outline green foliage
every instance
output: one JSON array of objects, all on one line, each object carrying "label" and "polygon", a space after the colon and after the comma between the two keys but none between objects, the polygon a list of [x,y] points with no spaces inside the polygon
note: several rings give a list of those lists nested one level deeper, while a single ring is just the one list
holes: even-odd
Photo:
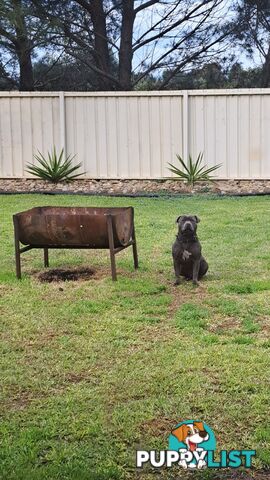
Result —
[{"label": "green foliage", "polygon": [[185,180],[188,184],[193,186],[199,181],[210,181],[214,178],[209,174],[211,173],[219,168],[220,168],[221,164],[213,166],[208,168],[204,165],[202,165],[203,154],[204,153],[200,152],[195,162],[194,163],[190,154],[187,165],[179,154],[177,157],[180,163],[180,168],[178,168],[169,162],[170,167],[168,167],[171,172],[175,174],[181,179]]},{"label": "green foliage", "polygon": [[52,153],[48,152],[48,156],[47,160],[38,150],[39,155],[34,155],[35,159],[37,160],[39,165],[28,164],[27,172],[41,179],[46,180],[53,183],[57,183],[61,181],[69,182],[73,180],[83,174],[76,171],[81,167],[81,163],[75,165],[71,164],[75,156],[71,157],[71,156],[64,157],[64,149],[62,149],[59,155],[57,154],[55,146],[54,146],[51,152]]}]

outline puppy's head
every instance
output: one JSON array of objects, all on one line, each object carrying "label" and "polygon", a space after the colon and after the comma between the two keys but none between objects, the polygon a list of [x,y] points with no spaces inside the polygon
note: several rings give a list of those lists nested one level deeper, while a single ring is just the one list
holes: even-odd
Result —
[{"label": "puppy's head", "polygon": [[178,225],[179,231],[182,233],[196,233],[197,228],[197,224],[201,221],[200,220],[196,215],[182,215],[184,216],[179,216],[176,221]]},{"label": "puppy's head", "polygon": [[180,442],[185,443],[188,447],[192,451],[196,450],[198,444],[208,440],[210,435],[205,431],[204,427],[203,422],[195,422],[192,424],[184,424],[178,427],[171,432]]}]

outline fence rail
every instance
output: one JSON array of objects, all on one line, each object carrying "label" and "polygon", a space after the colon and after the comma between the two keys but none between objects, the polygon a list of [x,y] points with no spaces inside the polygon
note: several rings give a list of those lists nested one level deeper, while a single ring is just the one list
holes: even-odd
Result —
[{"label": "fence rail", "polygon": [[33,154],[39,150],[44,154],[55,145],[59,151],[63,146],[67,154],[76,154],[76,161],[82,162],[82,170],[87,178],[140,178],[145,179],[166,177],[171,175],[167,167],[168,162],[174,163],[176,154],[197,156],[199,152],[204,152],[205,163],[209,166],[221,163],[222,167],[215,173],[219,178],[270,179],[270,89],[238,90],[215,90],[148,92],[0,92],[0,177],[4,178],[29,176],[26,171],[26,164],[33,161]]}]

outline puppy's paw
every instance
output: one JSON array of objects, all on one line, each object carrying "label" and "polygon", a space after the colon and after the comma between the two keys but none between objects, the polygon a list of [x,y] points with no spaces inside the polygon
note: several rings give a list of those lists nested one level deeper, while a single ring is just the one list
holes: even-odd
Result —
[{"label": "puppy's paw", "polygon": [[174,286],[176,286],[180,285],[181,281],[180,279],[176,279],[174,283]]},{"label": "puppy's paw", "polygon": [[198,281],[197,280],[193,280],[192,282],[194,286],[198,287],[200,285]]},{"label": "puppy's paw", "polygon": [[180,461],[179,461],[178,465],[185,469],[189,468],[188,467],[186,460],[182,460]]},{"label": "puppy's paw", "polygon": [[206,466],[206,462],[204,460],[200,459],[198,462],[197,467],[199,469],[201,469],[205,467]]}]

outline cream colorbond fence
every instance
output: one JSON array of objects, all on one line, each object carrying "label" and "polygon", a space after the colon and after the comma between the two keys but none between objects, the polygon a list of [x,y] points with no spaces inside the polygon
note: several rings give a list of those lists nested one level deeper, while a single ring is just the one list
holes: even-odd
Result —
[{"label": "cream colorbond fence", "polygon": [[44,154],[55,145],[60,150],[63,146],[68,154],[76,154],[76,161],[82,162],[82,169],[88,178],[160,178],[171,175],[167,168],[167,162],[174,163],[177,152],[186,158],[189,152],[194,158],[203,150],[206,164],[210,166],[222,162],[222,168],[216,172],[220,178],[270,178],[270,89],[251,90],[209,90],[192,91],[92,93],[49,92],[21,93],[0,92],[0,178],[29,176],[26,172],[26,163],[33,161],[33,154],[39,150]]}]

